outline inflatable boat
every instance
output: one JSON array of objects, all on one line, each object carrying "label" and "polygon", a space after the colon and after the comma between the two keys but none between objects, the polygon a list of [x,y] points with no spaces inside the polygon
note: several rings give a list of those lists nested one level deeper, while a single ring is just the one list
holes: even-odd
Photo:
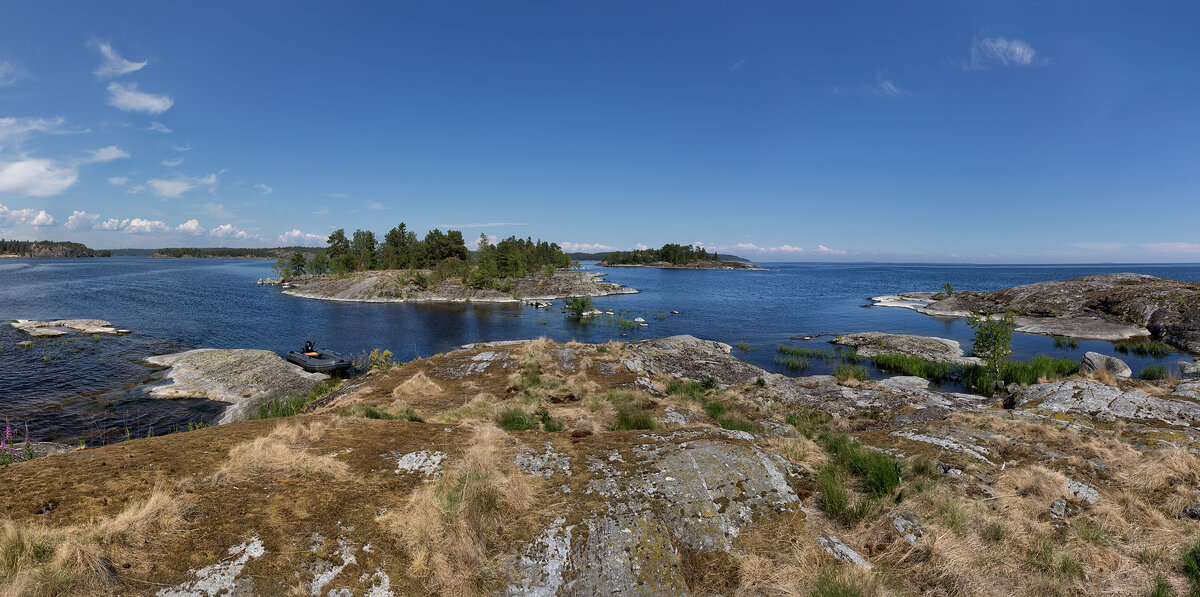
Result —
[{"label": "inflatable boat", "polygon": [[304,351],[289,351],[286,356],[286,360],[297,365],[310,372],[327,373],[332,373],[348,369],[352,364],[351,358],[343,354],[328,350],[314,348],[310,348]]}]

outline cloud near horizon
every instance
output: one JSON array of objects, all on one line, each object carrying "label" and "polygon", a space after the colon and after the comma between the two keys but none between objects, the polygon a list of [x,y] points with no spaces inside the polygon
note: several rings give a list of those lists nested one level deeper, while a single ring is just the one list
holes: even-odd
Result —
[{"label": "cloud near horizon", "polygon": [[830,248],[824,245],[818,244],[817,249],[807,249],[787,244],[771,247],[761,247],[753,243],[739,243],[734,245],[734,249],[742,251],[751,251],[770,254],[810,254],[833,255],[846,255],[849,251]]},{"label": "cloud near horizon", "polygon": [[583,252],[590,253],[608,251],[615,251],[614,247],[600,243],[578,243],[567,241],[559,242],[559,246],[566,252]]}]

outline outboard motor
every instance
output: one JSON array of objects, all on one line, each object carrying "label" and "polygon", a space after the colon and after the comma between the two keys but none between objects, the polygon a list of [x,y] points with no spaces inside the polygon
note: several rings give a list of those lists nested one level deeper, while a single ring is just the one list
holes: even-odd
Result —
[{"label": "outboard motor", "polygon": [[313,347],[314,349],[312,341],[306,341],[305,343],[303,352],[305,353],[309,353],[314,352]]}]

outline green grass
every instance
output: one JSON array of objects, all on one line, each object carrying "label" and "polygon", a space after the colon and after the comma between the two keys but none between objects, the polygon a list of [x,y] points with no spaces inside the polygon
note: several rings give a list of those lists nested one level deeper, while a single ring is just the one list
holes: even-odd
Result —
[{"label": "green grass", "polygon": [[1137,356],[1145,357],[1149,356],[1157,358],[1163,358],[1168,356],[1173,350],[1170,344],[1160,341],[1121,341],[1114,343],[1114,350],[1123,354],[1133,354]]},{"label": "green grass", "polygon": [[[895,374],[919,376],[934,382],[940,383],[952,380],[961,380],[970,390],[990,395],[996,378],[992,371],[981,365],[961,365],[929,361],[915,356],[896,354],[881,354],[871,358],[875,365],[884,371]],[[1078,371],[1079,363],[1073,360],[1041,355],[1027,361],[1006,361],[1001,366],[1001,379],[1005,384],[1012,383],[1031,385],[1037,383],[1039,379],[1061,379]]]},{"label": "green grass", "polygon": [[540,406],[536,412],[536,416],[541,422],[544,430],[548,432],[558,432],[564,429],[565,425],[561,418],[552,417],[548,409],[544,406]]},{"label": "green grass", "polygon": [[671,395],[679,395],[698,400],[703,400],[707,392],[705,384],[701,382],[678,380],[669,380],[666,387],[666,392]]},{"label": "green grass", "polygon": [[609,429],[614,431],[627,430],[651,430],[655,428],[654,420],[648,411],[628,403],[617,404],[617,419],[610,425]]},{"label": "green grass", "polygon": [[1005,540],[1009,534],[1008,528],[1001,522],[992,522],[985,526],[981,533],[982,538],[989,543],[999,543]]},{"label": "green grass", "polygon": [[1200,595],[1200,541],[1196,541],[1182,556],[1182,569],[1184,576],[1188,579],[1191,589],[1190,595]]},{"label": "green grass", "polygon": [[1157,364],[1144,367],[1139,372],[1138,377],[1145,380],[1160,380],[1165,378],[1167,374],[1166,366],[1161,364]]},{"label": "green grass", "polygon": [[331,378],[318,383],[307,395],[287,397],[272,397],[259,406],[258,410],[249,417],[249,419],[264,419],[294,416],[300,413],[310,403],[330,393],[341,384],[341,380]]},{"label": "green grass", "polygon": [[738,341],[734,346],[738,349],[744,352],[756,352],[760,348],[743,341]]},{"label": "green grass", "polygon": [[1072,350],[1077,349],[1079,345],[1077,340],[1073,338],[1057,337],[1053,337],[1053,347],[1060,349]]},{"label": "green grass", "polygon": [[819,576],[810,595],[812,597],[863,597],[866,593],[857,584],[849,580],[846,581],[838,580],[834,572],[828,571]]},{"label": "green grass", "polygon": [[1112,546],[1112,542],[1104,531],[1102,527],[1092,521],[1084,520],[1077,520],[1072,523],[1074,530],[1082,539],[1101,546]]},{"label": "green grass", "polygon": [[517,407],[510,407],[497,412],[494,418],[494,422],[501,428],[505,430],[514,431],[536,429],[539,424],[538,420],[523,410]]},{"label": "green grass", "polygon": [[869,374],[866,369],[857,365],[841,364],[836,367],[833,375],[840,381],[844,381],[850,379],[855,379],[859,381],[865,381],[869,379]]},{"label": "green grass", "polygon": [[860,479],[863,491],[875,497],[890,495],[902,482],[903,463],[880,451],[866,448],[854,441],[846,433],[825,433],[820,436],[820,442],[829,453],[834,456],[836,462],[848,470],[851,474]]},{"label": "green grass", "polygon": [[846,487],[837,468],[834,464],[827,464],[819,470],[817,477],[818,493],[818,502],[821,508],[832,518],[849,526],[853,526],[868,516],[872,510],[872,503],[868,500],[855,500],[853,495]]},{"label": "green grass", "polygon": [[885,353],[871,357],[871,361],[880,369],[886,372],[896,374],[921,377],[936,382],[948,381],[962,367],[956,367],[944,362],[936,362],[905,354]]},{"label": "green grass", "polygon": [[787,355],[780,355],[775,357],[774,364],[784,367],[791,373],[801,373],[809,368],[811,364],[807,359],[795,356]]},{"label": "green grass", "polygon": [[424,422],[424,420],[412,407],[407,407],[399,413],[393,413],[370,406],[353,406],[342,410],[339,414],[345,416],[360,417],[381,420],[405,420],[415,422]]},{"label": "green grass", "polygon": [[800,407],[800,409],[785,416],[785,422],[796,428],[797,432],[805,437],[810,439],[821,430],[833,419],[829,414],[821,411],[816,411],[807,407]]},{"label": "green grass", "polygon": [[1083,564],[1076,558],[1068,554],[1061,555],[1059,566],[1059,571],[1065,576],[1071,578],[1083,578],[1085,574]]},{"label": "green grass", "polygon": [[914,477],[919,476],[934,479],[939,478],[939,473],[935,462],[931,459],[927,457],[918,457],[911,460],[909,464],[909,469]]},{"label": "green grass", "polygon": [[1174,597],[1175,594],[1165,576],[1161,572],[1157,572],[1148,596],[1153,597]]}]

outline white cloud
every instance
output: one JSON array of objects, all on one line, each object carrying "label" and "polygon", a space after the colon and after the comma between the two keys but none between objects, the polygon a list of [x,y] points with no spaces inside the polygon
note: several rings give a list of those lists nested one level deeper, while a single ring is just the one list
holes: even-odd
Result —
[{"label": "white cloud", "polygon": [[317,234],[304,233],[297,228],[279,235],[277,239],[278,244],[282,246],[321,246],[326,243],[327,237]]},{"label": "white cloud", "polygon": [[1036,65],[1036,52],[1028,43],[1018,39],[990,38],[975,37],[972,41],[969,60],[962,67],[967,70],[981,70],[997,66],[1003,67],[1012,66],[1027,66]]},{"label": "white cloud", "polygon": [[204,234],[205,230],[196,219],[191,219],[175,228],[179,232],[196,236]]},{"label": "white cloud", "polygon": [[149,234],[162,233],[171,231],[171,227],[159,220],[147,220],[139,218],[135,218],[129,221],[122,232],[128,234]]},{"label": "white cloud", "polygon": [[85,231],[93,229],[99,217],[97,214],[90,214],[84,211],[75,210],[65,224],[65,228],[69,230],[74,230]]},{"label": "white cloud", "polygon": [[[466,245],[468,249],[473,251],[479,249],[480,241],[479,237],[476,237],[470,241],[466,242]],[[499,237],[496,235],[486,235],[490,244],[494,245],[499,241]]]},{"label": "white cloud", "polygon": [[367,201],[365,205],[367,209],[374,210],[385,210],[388,208],[381,203],[374,201]]},{"label": "white cloud", "polygon": [[837,249],[833,249],[819,244],[816,249],[807,249],[800,247],[791,245],[786,243],[778,246],[763,247],[752,243],[738,243],[732,248],[742,251],[749,251],[761,253],[782,254],[793,254],[814,253],[829,255],[846,255],[847,251]]},{"label": "white cloud", "polygon": [[650,248],[649,246],[643,243],[638,243],[635,245],[635,249],[640,250],[646,250]]},{"label": "white cloud", "polygon": [[112,81],[108,86],[110,106],[126,111],[143,112],[151,114],[159,114],[169,109],[174,104],[173,99],[165,95],[147,93],[139,91],[136,84],[123,84]]},{"label": "white cloud", "polygon": [[63,117],[59,116],[51,119],[28,117],[0,117],[0,144],[10,143],[19,146],[30,136],[35,133],[50,134],[67,134],[85,131],[69,128],[66,121]]},{"label": "white cloud", "polygon": [[881,97],[898,98],[914,95],[909,91],[899,87],[891,79],[884,79],[882,75],[877,75],[875,82],[867,85],[867,89],[870,94]]},{"label": "white cloud", "polygon": [[18,64],[10,61],[0,60],[0,87],[13,84],[27,76],[27,72]]},{"label": "white cloud", "polygon": [[226,239],[249,240],[258,240],[258,237],[243,230],[238,229],[230,224],[223,224],[211,230],[210,235],[216,238]]},{"label": "white cloud", "polygon": [[154,193],[160,197],[171,198],[178,198],[184,193],[196,187],[190,180],[184,179],[166,180],[164,179],[152,179],[147,181],[147,183]]},{"label": "white cloud", "polygon": [[109,219],[102,222],[98,222],[93,225],[93,230],[110,231],[123,229],[131,223],[129,219],[120,220],[113,218],[114,219]]},{"label": "white cloud", "polygon": [[217,174],[210,174],[200,178],[190,177],[180,177],[172,179],[151,179],[146,182],[153,192],[160,197],[171,198],[178,198],[184,193],[202,185],[213,187],[219,182]]},{"label": "white cloud", "polygon": [[107,162],[119,159],[129,158],[130,154],[120,149],[117,146],[114,145],[90,151],[91,156],[83,161],[86,163]]},{"label": "white cloud", "polygon": [[132,184],[134,185],[129,185],[127,189],[127,193],[132,194],[137,194],[142,192],[146,190],[146,186],[141,184]]},{"label": "white cloud", "polygon": [[35,211],[30,208],[16,210],[10,209],[3,204],[0,204],[0,226],[26,225],[41,226],[53,226],[55,222],[54,218],[48,214],[45,210]]},{"label": "white cloud", "polygon": [[614,247],[599,243],[577,243],[568,241],[559,243],[560,247],[567,252],[591,252],[614,251]]},{"label": "white cloud", "polygon": [[128,177],[122,176],[114,176],[107,179],[110,184],[117,186],[122,186],[126,185],[129,181]]},{"label": "white cloud", "polygon": [[38,213],[29,223],[36,227],[47,227],[56,225],[56,220],[44,210],[40,210]]},{"label": "white cloud", "polygon": [[54,160],[37,158],[27,158],[12,162],[0,162],[0,192],[18,192],[28,196],[49,196],[59,194],[74,184],[78,178],[78,173],[74,168],[55,165]]},{"label": "white cloud", "polygon": [[848,253],[844,250],[833,249],[819,244],[816,250],[820,253],[832,255],[844,255]]},{"label": "white cloud", "polygon": [[176,167],[183,163],[184,159],[183,157],[176,157],[178,158],[166,159],[162,160],[161,165],[168,167]]},{"label": "white cloud", "polygon": [[162,133],[166,134],[174,131],[161,123],[156,121],[152,121],[150,125],[148,130]]},{"label": "white cloud", "polygon": [[1139,245],[1145,249],[1151,251],[1170,254],[1200,254],[1200,243],[1182,242],[1159,242],[1157,243],[1148,243]]},{"label": "white cloud", "polygon": [[94,42],[91,45],[95,46],[99,51],[104,59],[95,72],[96,75],[102,78],[111,78],[137,71],[143,68],[147,65],[147,61],[137,62],[128,61],[121,57],[110,44],[102,42]]},{"label": "white cloud", "polygon": [[456,229],[478,228],[495,227],[526,226],[526,223],[510,222],[489,222],[485,223],[474,223],[453,225],[443,224],[438,226],[439,228]]},{"label": "white cloud", "polygon": [[260,183],[252,186],[257,190],[263,194],[266,195],[273,193],[273,188],[265,184]]},{"label": "white cloud", "polygon": [[236,216],[226,208],[223,204],[215,202],[207,202],[200,207],[206,213],[218,219],[231,219]]},{"label": "white cloud", "polygon": [[193,148],[189,145],[184,145],[182,146],[172,146],[172,149],[176,151],[182,152],[186,152],[191,150]]}]

